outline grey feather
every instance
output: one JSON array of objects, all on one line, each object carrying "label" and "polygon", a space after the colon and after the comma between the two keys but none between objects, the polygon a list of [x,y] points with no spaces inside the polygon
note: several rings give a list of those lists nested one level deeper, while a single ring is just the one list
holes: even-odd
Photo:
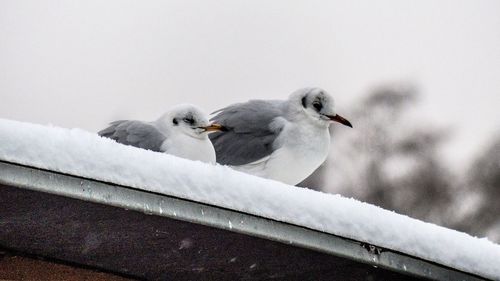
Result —
[{"label": "grey feather", "polygon": [[275,118],[283,115],[283,101],[276,101],[252,100],[251,101],[232,105],[214,112],[216,115],[210,120],[222,125],[227,130],[210,134],[209,136],[214,146],[216,153],[217,162],[226,165],[244,165],[261,159],[269,155],[277,148],[274,142],[281,130],[281,126],[272,125]]},{"label": "grey feather", "polygon": [[137,121],[121,120],[112,122],[108,128],[101,130],[98,134],[104,137],[110,138],[120,143],[154,151],[161,152],[161,145],[167,137],[152,124],[147,122]]}]

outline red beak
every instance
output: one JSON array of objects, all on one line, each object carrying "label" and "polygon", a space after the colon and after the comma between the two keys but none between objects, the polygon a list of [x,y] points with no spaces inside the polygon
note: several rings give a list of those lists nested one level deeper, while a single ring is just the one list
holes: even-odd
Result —
[{"label": "red beak", "polygon": [[331,116],[327,115],[332,121],[338,122],[346,126],[353,128],[352,124],[346,119],[343,117],[337,114],[335,116]]}]

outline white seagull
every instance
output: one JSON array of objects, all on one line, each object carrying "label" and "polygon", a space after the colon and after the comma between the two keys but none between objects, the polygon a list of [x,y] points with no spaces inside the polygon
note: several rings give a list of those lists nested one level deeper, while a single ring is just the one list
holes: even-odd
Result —
[{"label": "white seagull", "polygon": [[110,138],[120,143],[158,152],[162,152],[183,158],[211,163],[215,163],[216,157],[214,148],[208,137],[209,132],[222,130],[221,126],[215,123],[210,124],[207,117],[197,107],[187,104],[183,104],[172,108],[155,121],[147,122],[132,120],[121,120],[112,122],[108,128],[101,130],[98,134],[104,137]]},{"label": "white seagull", "polygon": [[326,160],[329,150],[330,142],[329,125],[333,121],[352,127],[350,122],[336,113],[333,98],[326,92],[319,88],[306,88],[295,91],[287,100],[253,100],[243,103],[234,104],[214,112],[215,116],[211,120],[223,126],[225,131],[217,132],[209,136],[215,148],[218,163],[228,165],[237,170],[262,177],[276,180],[293,185],[298,184],[310,175]]}]

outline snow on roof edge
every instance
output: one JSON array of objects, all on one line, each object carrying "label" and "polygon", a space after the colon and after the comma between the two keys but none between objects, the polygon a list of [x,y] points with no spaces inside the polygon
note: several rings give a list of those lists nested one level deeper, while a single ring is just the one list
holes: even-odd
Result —
[{"label": "snow on roof edge", "polygon": [[387,248],[489,278],[500,280],[500,246],[484,238],[479,239],[464,233],[416,220],[357,200],[297,187],[241,173],[224,166],[208,164],[118,144],[114,141],[80,129],[67,129],[0,119],[0,160],[106,181],[218,206],[298,225]]}]

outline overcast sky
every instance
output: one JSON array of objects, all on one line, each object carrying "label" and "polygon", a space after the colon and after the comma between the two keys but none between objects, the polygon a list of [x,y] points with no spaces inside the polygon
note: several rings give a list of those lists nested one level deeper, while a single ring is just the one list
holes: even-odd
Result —
[{"label": "overcast sky", "polygon": [[425,122],[452,126],[455,138],[447,150],[450,162],[468,161],[500,126],[500,1],[309,1],[236,1],[180,1],[40,1],[0,0],[0,118],[4,118],[97,131],[113,119],[124,118],[151,120],[156,118],[172,105],[185,102],[194,103],[209,112],[231,103],[256,98],[286,98],[291,91],[303,86],[320,86],[335,95],[339,112],[355,103],[372,87],[385,83],[407,81],[416,84],[423,95],[419,109]]}]

